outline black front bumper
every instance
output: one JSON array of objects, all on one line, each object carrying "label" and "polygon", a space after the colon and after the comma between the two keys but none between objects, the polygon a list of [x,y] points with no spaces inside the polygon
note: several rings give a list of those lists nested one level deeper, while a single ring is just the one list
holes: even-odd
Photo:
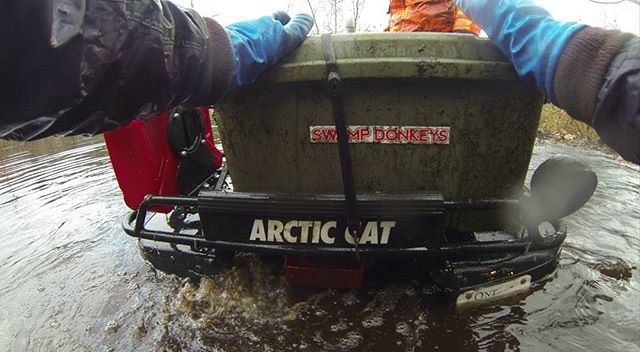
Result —
[{"label": "black front bumper", "polygon": [[[560,223],[553,224],[552,230],[542,235],[536,226],[523,226],[518,232],[499,231],[464,234],[456,233],[447,228],[445,219],[450,211],[507,209],[519,206],[517,200],[501,200],[466,202],[445,202],[439,194],[427,193],[415,195],[371,195],[358,197],[358,208],[364,226],[358,247],[349,240],[344,213],[344,202],[339,195],[284,195],[215,191],[201,191],[198,197],[172,197],[150,196],[141,205],[139,211],[130,213],[122,224],[126,233],[141,240],[140,245],[144,257],[161,269],[185,276],[212,274],[226,266],[233,252],[251,252],[274,255],[334,258],[355,258],[371,263],[392,259],[410,260],[418,264],[420,270],[428,272],[439,286],[455,292],[525,274],[538,278],[553,270],[566,234],[566,227]],[[177,208],[169,221],[147,209],[157,205],[170,205]],[[175,214],[179,209],[183,213],[176,225]]]},{"label": "black front bumper", "polygon": [[[465,202],[446,202],[437,193],[427,193],[407,195],[365,195],[358,197],[358,210],[361,215],[362,229],[360,240],[356,241],[348,234],[346,220],[344,216],[344,201],[341,195],[286,195],[216,191],[201,191],[198,197],[173,197],[151,196],[142,203],[138,212],[131,212],[125,220],[123,226],[126,233],[137,238],[204,248],[283,255],[324,256],[352,256],[356,251],[363,257],[416,256],[434,258],[450,258],[489,255],[503,253],[526,253],[539,248],[558,247],[565,239],[565,231],[556,227],[555,232],[544,236],[540,235],[536,226],[523,227],[516,232],[500,231],[503,235],[498,238],[459,240],[460,236],[447,229],[445,219],[449,211],[507,208],[517,206],[518,202],[514,200]],[[149,229],[145,226],[150,208],[157,205],[169,205],[183,209],[187,213],[197,214],[197,218],[186,232],[183,225],[179,228]]]}]

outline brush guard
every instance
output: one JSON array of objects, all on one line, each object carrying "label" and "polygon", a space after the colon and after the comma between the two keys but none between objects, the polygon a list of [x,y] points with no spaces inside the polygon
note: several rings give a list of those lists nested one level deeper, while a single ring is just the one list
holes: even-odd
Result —
[{"label": "brush guard", "polygon": [[[226,267],[236,251],[285,256],[285,276],[298,285],[343,288],[359,288],[362,284],[362,271],[370,264],[389,259],[410,260],[419,266],[419,270],[433,279],[439,287],[448,292],[456,293],[526,274],[535,279],[542,277],[553,270],[566,234],[566,227],[560,222],[535,224],[511,234],[503,231],[471,234],[463,241],[449,239],[461,237],[445,227],[447,212],[470,210],[494,210],[520,207],[522,200],[446,201],[436,192],[405,195],[361,195],[357,197],[362,224],[396,220],[395,231],[385,245],[361,242],[357,250],[361,260],[353,261],[356,249],[352,243],[339,241],[337,234],[349,234],[343,195],[287,195],[233,192],[222,190],[224,177],[220,175],[217,180],[210,179],[211,189],[202,189],[197,196],[187,197],[147,196],[137,211],[132,212],[124,219],[123,228],[127,234],[140,239],[142,255],[160,269],[186,276],[211,275]],[[310,241],[311,235],[307,239],[309,243],[287,243],[285,237],[279,242],[275,234],[273,242],[248,240],[257,220],[273,229],[280,226],[267,223],[266,219],[286,224],[286,220],[330,223],[334,240],[332,244]],[[164,216],[148,210],[157,206],[174,207],[168,226]],[[365,224],[361,241],[367,241]],[[302,230],[298,228],[295,237],[300,239]],[[378,226],[378,240],[383,234]],[[226,167],[222,173],[226,178]],[[309,234],[314,231],[311,224]]]}]

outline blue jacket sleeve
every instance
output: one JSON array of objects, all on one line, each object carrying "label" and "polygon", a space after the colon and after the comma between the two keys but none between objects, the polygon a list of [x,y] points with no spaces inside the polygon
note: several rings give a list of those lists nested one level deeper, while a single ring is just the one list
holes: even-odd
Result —
[{"label": "blue jacket sleeve", "polygon": [[239,22],[226,27],[230,38],[234,57],[232,78],[227,90],[231,91],[243,85],[253,83],[261,73],[279,61],[283,57],[299,46],[305,38],[313,25],[313,18],[307,14],[298,14],[291,21],[289,18],[279,19],[274,18],[277,14],[273,16],[266,16],[259,19]]},{"label": "blue jacket sleeve", "polygon": [[526,83],[543,92],[552,102],[557,103],[553,87],[553,77],[559,59],[567,43],[575,33],[583,29],[585,25],[572,22],[563,22],[555,21],[547,11],[530,0],[453,0],[459,8],[484,30],[492,41],[496,44],[512,63],[521,79]]},{"label": "blue jacket sleeve", "polygon": [[569,22],[555,21],[546,10],[536,5],[530,0],[453,0],[457,5],[488,34],[489,38],[497,45],[513,64],[522,80],[541,91],[556,105],[566,110],[569,115],[594,127],[605,143],[614,149],[625,159],[640,165],[640,39],[632,34]]}]

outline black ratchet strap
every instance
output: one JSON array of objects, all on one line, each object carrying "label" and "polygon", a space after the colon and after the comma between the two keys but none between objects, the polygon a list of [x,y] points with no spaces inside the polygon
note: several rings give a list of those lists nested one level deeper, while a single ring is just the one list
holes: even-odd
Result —
[{"label": "black ratchet strap", "polygon": [[327,72],[327,79],[329,98],[332,105],[335,123],[341,168],[341,172],[346,206],[347,223],[349,231],[354,240],[357,255],[357,245],[359,241],[361,230],[361,223],[357,214],[356,201],[356,196],[353,173],[347,129],[346,118],[344,107],[343,90],[341,78],[338,69],[334,49],[332,43],[330,34],[323,34],[321,37]]}]

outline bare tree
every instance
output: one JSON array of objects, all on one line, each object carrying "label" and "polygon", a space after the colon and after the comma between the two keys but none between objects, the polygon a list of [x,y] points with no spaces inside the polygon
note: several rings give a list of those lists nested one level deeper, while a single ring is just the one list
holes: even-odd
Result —
[{"label": "bare tree", "polygon": [[343,2],[343,0],[327,0],[330,6],[330,14],[332,15],[333,21],[332,25],[333,29],[333,33],[337,33],[338,31],[338,20],[339,14],[342,15],[342,10],[341,6]]},{"label": "bare tree", "polygon": [[353,24],[356,31],[358,30],[358,26],[360,17],[364,8],[365,2],[367,0],[351,0],[352,10],[353,20]]},{"label": "bare tree", "polygon": [[318,25],[317,18],[317,12],[312,5],[310,0],[307,0],[307,3],[312,16],[313,16],[314,21],[314,25],[316,32],[316,34],[321,34],[320,29]]},{"label": "bare tree", "polygon": [[354,20],[354,27],[358,28],[357,25],[361,18],[365,3],[365,0],[306,0],[306,8],[301,8],[297,6],[296,10],[300,10],[310,12],[314,17],[315,25],[315,29],[314,33],[319,34],[322,32],[331,32],[336,33],[341,31],[345,21],[345,17],[353,16]]},{"label": "bare tree", "polygon": [[616,15],[609,15],[605,12],[604,14],[603,12],[603,17],[601,20],[601,27],[607,29],[619,29],[619,24]]}]

